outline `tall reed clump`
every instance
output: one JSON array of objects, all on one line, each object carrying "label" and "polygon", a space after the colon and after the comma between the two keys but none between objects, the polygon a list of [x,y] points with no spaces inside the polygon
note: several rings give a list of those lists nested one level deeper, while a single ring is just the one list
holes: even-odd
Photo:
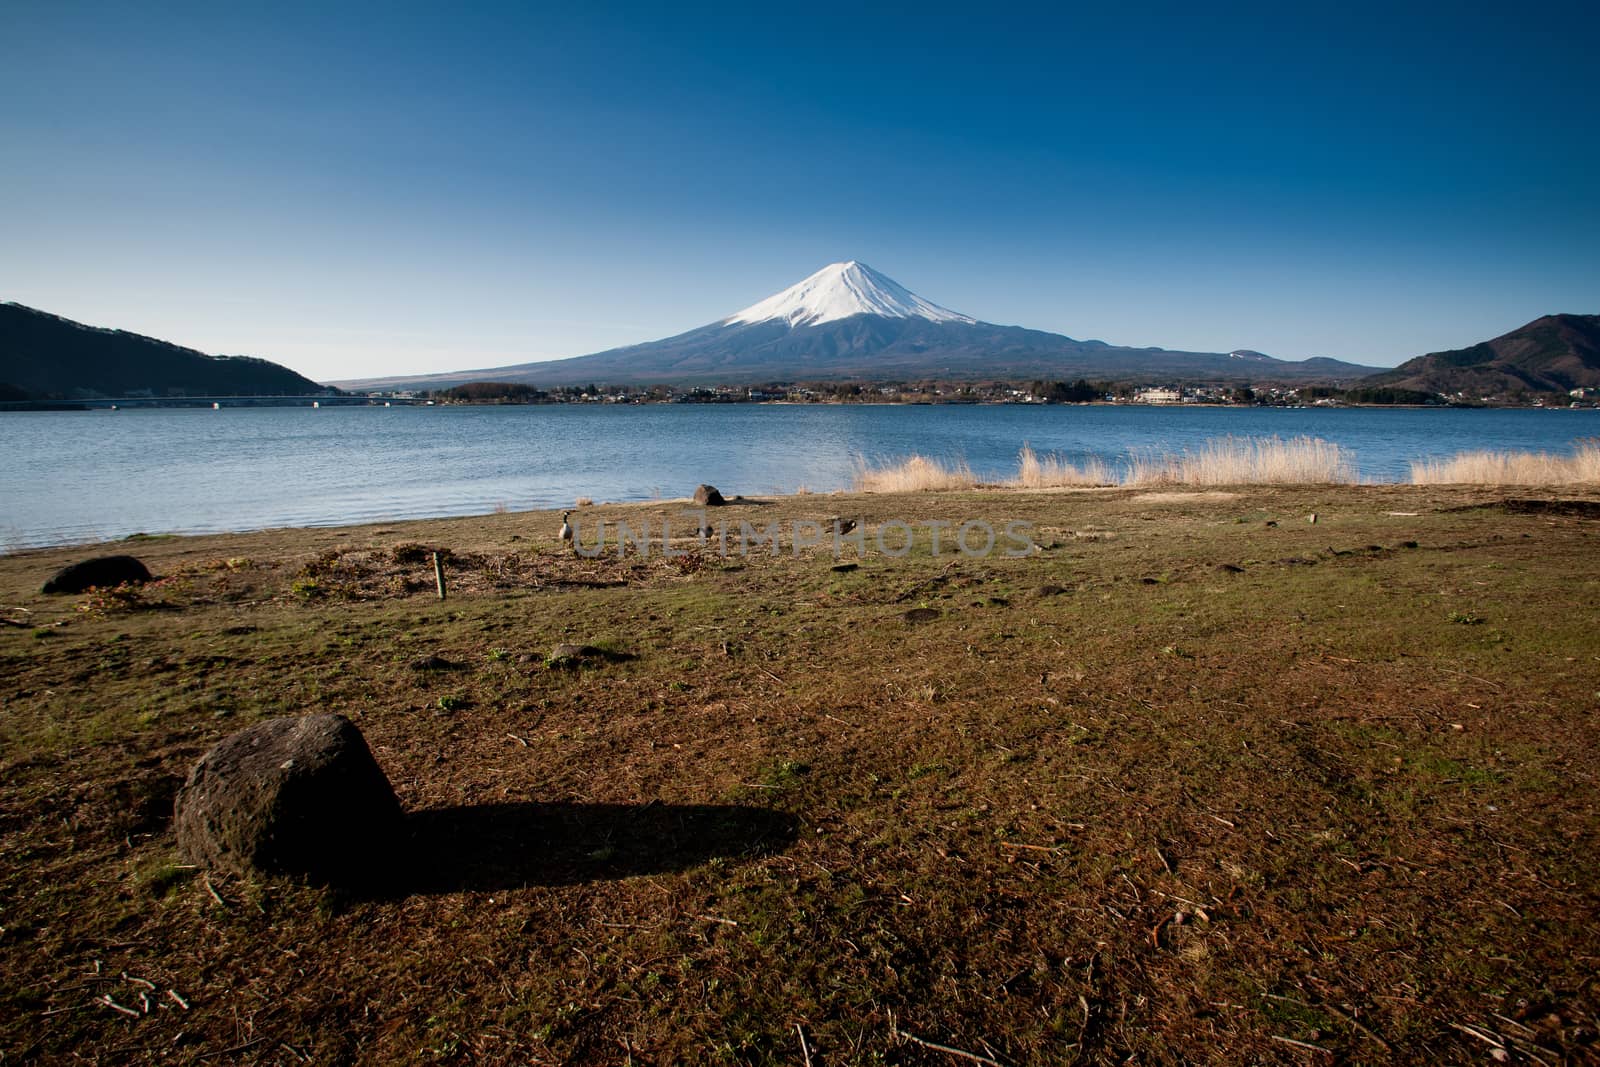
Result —
[{"label": "tall reed clump", "polygon": [[979,483],[967,462],[961,461],[948,465],[938,460],[916,454],[899,461],[885,461],[874,465],[863,459],[857,458],[854,479],[855,490],[863,492],[908,492],[973,488]]},{"label": "tall reed clump", "polygon": [[1531,486],[1589,484],[1600,484],[1600,438],[1578,440],[1570,457],[1541,452],[1480,450],[1460,453],[1448,458],[1411,461],[1411,483],[1422,485],[1450,484],[1515,485]]},{"label": "tall reed clump", "polygon": [[1018,455],[1018,474],[1012,484],[1018,487],[1031,489],[1082,486],[1105,486],[1117,484],[1117,477],[1105,463],[1094,457],[1079,465],[1059,455],[1050,454],[1040,458],[1029,445],[1025,443]]},{"label": "tall reed clump", "polygon": [[1236,437],[1231,435],[1209,440],[1196,449],[1175,453],[1131,452],[1124,484],[1132,486],[1173,484],[1186,485],[1291,484],[1354,484],[1358,478],[1353,456],[1331,441],[1304,436],[1284,440],[1278,437]]}]

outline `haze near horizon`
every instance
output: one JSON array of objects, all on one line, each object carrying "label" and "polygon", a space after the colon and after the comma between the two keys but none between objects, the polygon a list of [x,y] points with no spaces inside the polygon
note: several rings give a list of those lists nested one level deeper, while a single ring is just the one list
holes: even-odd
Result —
[{"label": "haze near horizon", "polygon": [[462,13],[386,7],[134,10],[66,3],[0,12],[11,58],[0,72],[0,133],[11,150],[0,174],[0,296],[90,324],[128,329],[216,353],[262,355],[320,381],[498,366],[575,356],[669,336],[754,305],[832,262],[861,259],[931,303],[979,319],[1114,343],[1385,364],[1494,337],[1545,313],[1600,311],[1600,197],[1595,191],[1600,80],[1584,51],[1600,20],[1589,7],[1544,3],[1510,12],[1195,15],[1179,7],[1133,17],[1011,9],[978,23],[963,11],[819,10],[804,20],[614,7],[598,14],[481,6]]}]

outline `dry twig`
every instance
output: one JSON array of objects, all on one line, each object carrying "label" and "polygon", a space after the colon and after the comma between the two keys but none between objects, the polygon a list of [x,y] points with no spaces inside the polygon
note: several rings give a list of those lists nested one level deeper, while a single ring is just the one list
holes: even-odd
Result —
[{"label": "dry twig", "polygon": [[986,1056],[924,1039],[899,1029],[898,1025],[891,1019],[891,1034],[895,1039],[909,1041],[922,1047],[992,1067],[1005,1067],[1001,1062]]}]

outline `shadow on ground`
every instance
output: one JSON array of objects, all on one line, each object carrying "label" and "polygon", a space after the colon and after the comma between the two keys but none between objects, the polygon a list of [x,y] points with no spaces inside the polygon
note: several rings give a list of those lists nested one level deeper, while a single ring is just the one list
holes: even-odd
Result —
[{"label": "shadow on ground", "polygon": [[686,870],[719,857],[750,857],[776,852],[794,841],[798,825],[793,816],[765,809],[735,805],[671,805],[653,802],[645,805],[557,803],[509,803],[430,809],[409,814],[396,862],[366,886],[353,888],[361,895],[382,898],[570,884]]}]

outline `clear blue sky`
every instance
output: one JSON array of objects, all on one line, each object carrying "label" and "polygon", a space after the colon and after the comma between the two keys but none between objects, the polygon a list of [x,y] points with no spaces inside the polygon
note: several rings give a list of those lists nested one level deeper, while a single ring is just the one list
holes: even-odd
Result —
[{"label": "clear blue sky", "polygon": [[110,4],[9,0],[0,15],[0,296],[91,323],[133,329],[215,352],[265,355],[321,380],[490,366],[575,355],[668,335],[728,315],[835,260],[860,258],[931,300],[976,317],[1124,344],[1333,356],[1381,365],[1487,338],[1549,311],[1600,313],[1600,15],[1591,4],[1291,5],[950,6],[650,7],[586,12],[584,5]]}]

